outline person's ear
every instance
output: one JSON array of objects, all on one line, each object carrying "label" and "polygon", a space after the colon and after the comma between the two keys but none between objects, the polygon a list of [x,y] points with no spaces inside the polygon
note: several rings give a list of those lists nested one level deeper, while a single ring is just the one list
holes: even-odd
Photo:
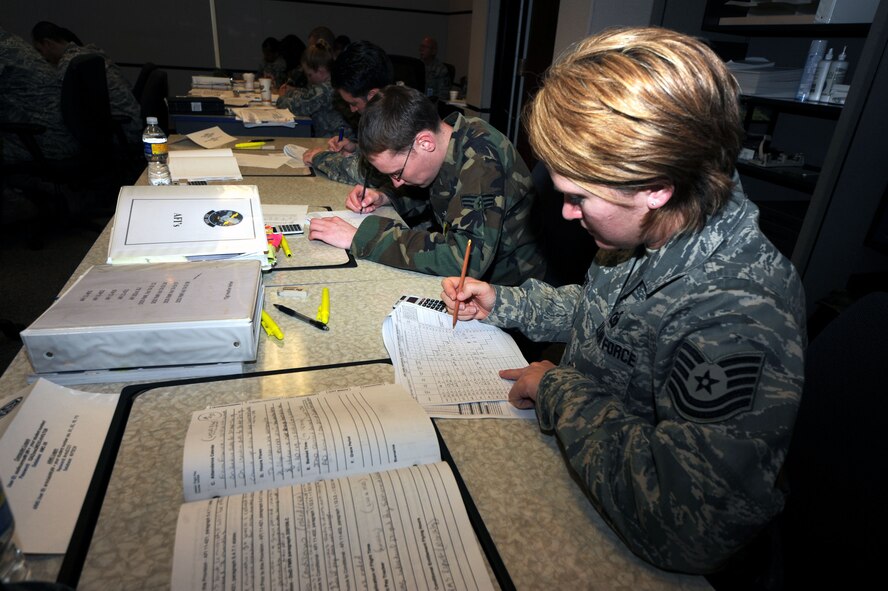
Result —
[{"label": "person's ear", "polygon": [[673,194],[675,188],[670,184],[654,189],[648,190],[647,203],[648,208],[652,210],[661,208],[669,201]]},{"label": "person's ear", "polygon": [[379,89],[375,88],[373,89],[372,89],[368,92],[365,100],[368,102],[375,96],[379,93]]},{"label": "person's ear", "polygon": [[437,140],[434,134],[428,130],[422,130],[417,136],[415,142],[415,149],[430,152],[436,151],[437,146]]}]

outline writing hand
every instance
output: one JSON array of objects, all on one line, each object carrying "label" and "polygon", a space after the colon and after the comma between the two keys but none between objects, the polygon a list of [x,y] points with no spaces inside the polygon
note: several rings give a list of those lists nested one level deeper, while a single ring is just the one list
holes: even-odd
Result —
[{"label": "writing hand", "polygon": [[466,277],[462,292],[457,293],[461,277],[447,277],[442,280],[442,292],[441,297],[448,309],[448,313],[452,315],[454,308],[459,305],[458,319],[462,321],[476,319],[480,320],[486,318],[492,310],[496,300],[496,292],[493,286],[485,282]]},{"label": "writing hand", "polygon": [[369,188],[364,191],[364,185],[356,185],[351,191],[347,197],[345,205],[348,209],[357,212],[369,213],[377,209],[377,208],[390,202],[387,195],[375,189]]}]

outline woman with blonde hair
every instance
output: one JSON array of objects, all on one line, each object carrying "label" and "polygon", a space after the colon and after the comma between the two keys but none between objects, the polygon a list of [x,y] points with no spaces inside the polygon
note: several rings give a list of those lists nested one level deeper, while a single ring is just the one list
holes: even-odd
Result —
[{"label": "woman with blonde hair", "polygon": [[330,80],[331,71],[334,60],[330,45],[323,38],[305,49],[301,58],[301,66],[309,85],[305,88],[293,88],[284,83],[279,90],[279,97],[276,104],[278,108],[287,108],[295,115],[312,117],[313,134],[316,137],[326,137],[338,133],[341,127],[347,126],[344,117],[333,105],[333,90]]},{"label": "woman with blonde hair", "polygon": [[468,279],[460,292],[457,277],[443,280],[443,298],[465,320],[473,318],[520,330],[533,339],[567,342],[560,365],[543,362],[500,373],[515,382],[508,397],[518,408],[535,408],[542,429],[554,432],[596,507],[634,553],[664,569],[703,574],[718,570],[781,510],[784,498],[778,482],[800,399],[805,341],[804,293],[795,269],[759,231],[757,208],[745,197],[733,167],[741,140],[737,84],[718,57],[700,41],[662,28],[608,30],[576,44],[551,67],[525,118],[531,144],[548,168],[556,188],[564,194],[563,217],[580,222],[601,248],[584,284],[555,288],[534,280],[510,289]]}]

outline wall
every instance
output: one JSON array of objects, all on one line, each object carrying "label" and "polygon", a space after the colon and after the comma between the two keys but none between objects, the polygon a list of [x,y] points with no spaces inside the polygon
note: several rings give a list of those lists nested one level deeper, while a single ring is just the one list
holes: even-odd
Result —
[{"label": "wall", "polygon": [[555,44],[554,55],[558,56],[571,45],[592,33],[614,26],[642,26],[659,23],[662,6],[665,0],[622,0],[618,3],[611,0],[561,0]]},{"label": "wall", "polygon": [[[58,0],[4,0],[0,6],[0,25],[30,41],[30,28],[39,20],[48,20],[71,29],[85,42],[94,43],[105,50],[117,63],[141,64],[149,60],[161,65],[188,68],[212,68],[217,65],[213,41],[211,6],[215,7],[219,44],[219,61],[222,68],[234,70],[253,70],[259,67],[262,40],[268,36],[281,37],[292,32],[305,41],[310,30],[319,25],[327,25],[336,34],[347,34],[352,40],[365,39],[375,42],[389,53],[418,56],[418,46],[423,36],[432,35],[439,41],[439,58],[455,65],[457,78],[467,74],[468,69],[472,0],[426,0],[421,3],[410,0],[350,0],[347,5],[341,2],[308,2],[280,0],[152,0],[150,14],[145,11],[148,3],[119,2],[112,0],[77,0],[63,3]],[[190,80],[191,71],[171,72],[171,91],[182,92]],[[126,73],[134,79],[138,69],[130,67]]]}]

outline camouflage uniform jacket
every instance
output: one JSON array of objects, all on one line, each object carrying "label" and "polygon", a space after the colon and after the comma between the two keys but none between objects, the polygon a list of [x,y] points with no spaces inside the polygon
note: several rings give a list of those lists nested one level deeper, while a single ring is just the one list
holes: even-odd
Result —
[{"label": "camouflage uniform jacket", "polygon": [[352,251],[356,256],[393,266],[441,276],[459,275],[468,239],[473,241],[468,275],[507,285],[517,285],[526,279],[543,277],[545,264],[538,250],[531,224],[531,211],[535,195],[530,174],[522,159],[507,138],[481,120],[454,114],[444,121],[454,127],[443,163],[437,177],[429,187],[429,199],[415,199],[398,192],[389,195],[392,204],[402,217],[414,216],[429,208],[444,232],[413,230],[389,218],[369,216],[362,223],[352,242]]},{"label": "camouflage uniform jacket", "polygon": [[120,68],[110,60],[104,52],[94,45],[80,46],[73,43],[69,43],[59,61],[57,68],[57,73],[60,82],[63,81],[70,61],[76,56],[97,54],[103,58],[105,65],[105,71],[111,112],[112,116],[124,119],[123,128],[127,138],[131,145],[141,145],[141,136],[144,125],[141,119],[141,108]]},{"label": "camouflage uniform jacket", "polygon": [[273,79],[273,86],[276,88],[285,83],[287,79],[287,66],[285,58],[279,55],[273,62],[267,62],[263,60],[257,72],[257,77],[269,77]]},{"label": "camouflage uniform jacket", "polygon": [[554,430],[599,511],[634,552],[659,568],[698,573],[711,572],[746,543],[782,508],[784,497],[776,482],[789,444],[802,389],[804,348],[806,344],[804,292],[794,267],[762,236],[757,223],[757,208],[743,196],[739,185],[727,207],[711,218],[701,233],[676,235],[665,246],[609,268],[591,265],[585,286],[566,286],[558,289],[533,281],[519,288],[497,288],[497,303],[488,321],[503,327],[519,327],[534,340],[566,340],[567,346],[560,365],[544,374],[539,386],[536,410],[542,430]]},{"label": "camouflage uniform jacket", "polygon": [[448,69],[441,61],[434,59],[430,62],[425,64],[425,76],[426,88],[432,90],[432,95],[445,100],[449,99],[449,91],[452,83]]},{"label": "camouflage uniform jacket", "polygon": [[295,115],[312,117],[314,137],[327,137],[338,134],[339,128],[347,125],[342,115],[333,105],[333,90],[329,81],[318,84],[313,84],[306,88],[297,88],[290,91],[284,96],[278,98],[276,107],[289,109]]},{"label": "camouflage uniform jacket", "polygon": [[[45,132],[36,136],[36,142],[42,153],[47,159],[61,159],[73,156],[79,150],[79,145],[63,122],[60,109],[61,85],[52,66],[30,45],[17,36],[0,28],[0,112],[4,121],[40,124],[45,127]],[[32,156],[15,134],[3,134],[0,140],[0,161],[9,163],[33,160]]]}]

